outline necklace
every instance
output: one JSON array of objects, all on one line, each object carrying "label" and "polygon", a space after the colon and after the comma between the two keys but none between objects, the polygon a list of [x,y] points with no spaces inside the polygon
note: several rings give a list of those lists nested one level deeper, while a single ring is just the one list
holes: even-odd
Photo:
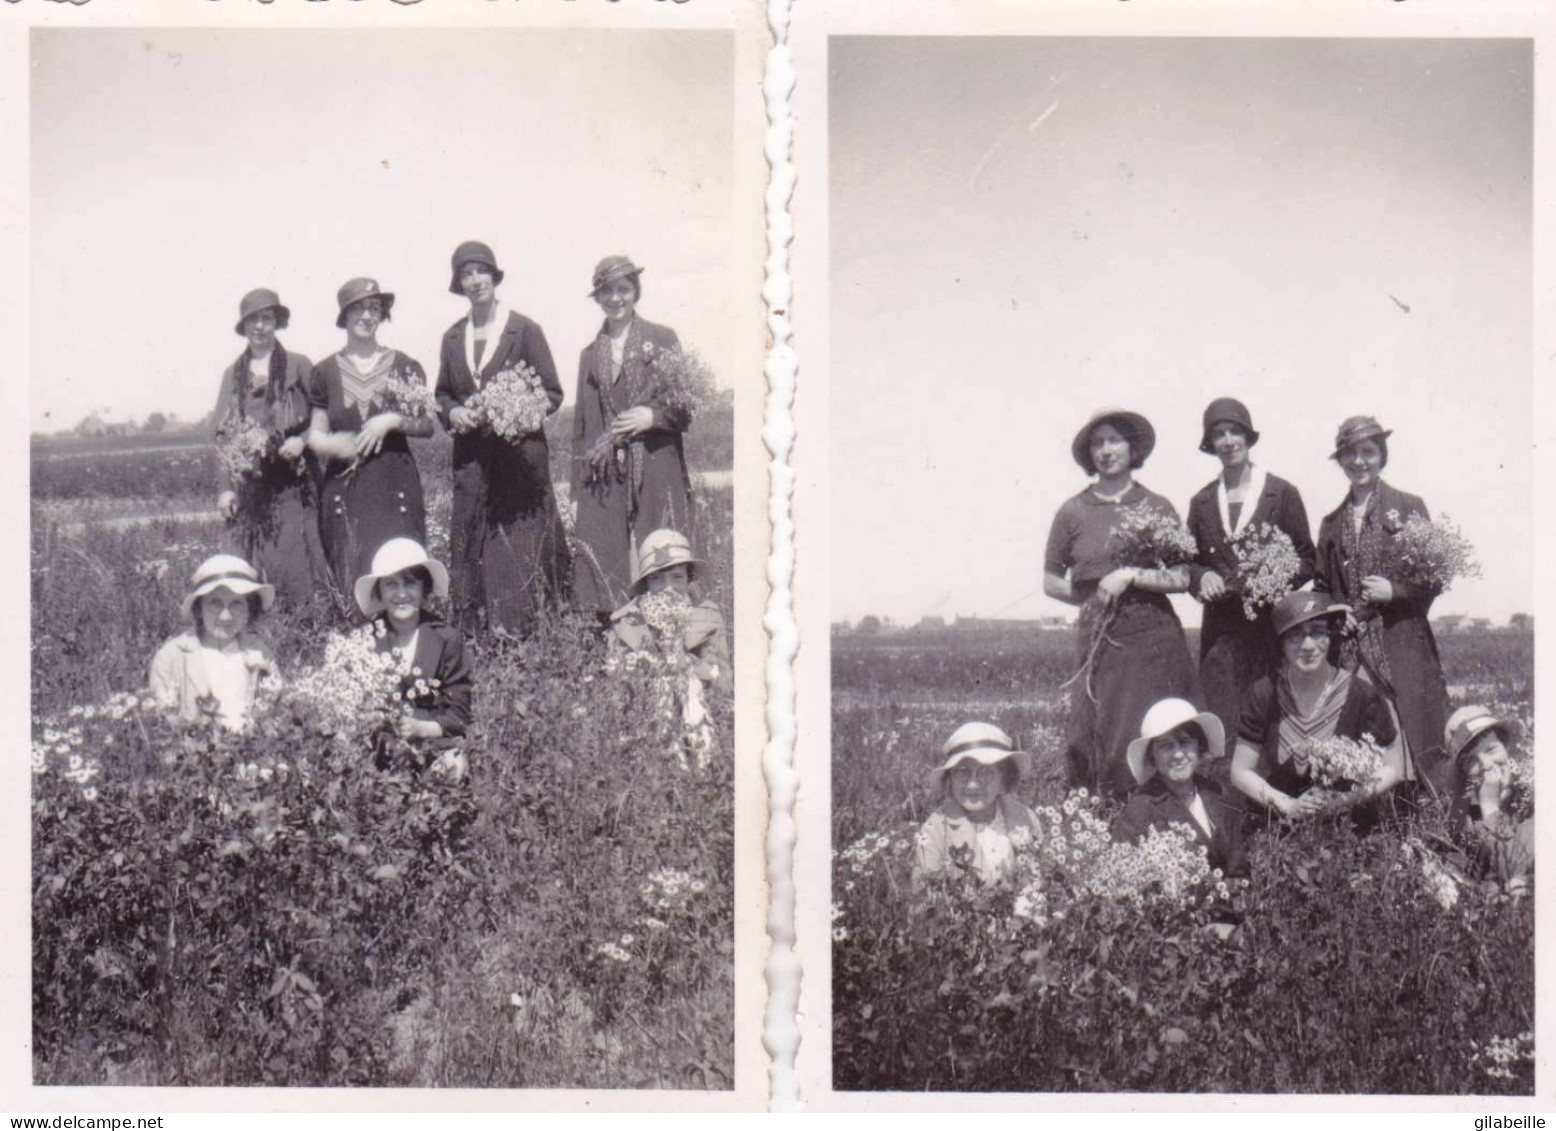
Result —
[{"label": "necklace", "polygon": [[1130,482],[1121,490],[1115,494],[1105,494],[1099,489],[1099,485],[1093,485],[1091,488],[1092,493],[1098,500],[1108,503],[1118,503],[1126,495],[1132,487],[1134,483]]}]

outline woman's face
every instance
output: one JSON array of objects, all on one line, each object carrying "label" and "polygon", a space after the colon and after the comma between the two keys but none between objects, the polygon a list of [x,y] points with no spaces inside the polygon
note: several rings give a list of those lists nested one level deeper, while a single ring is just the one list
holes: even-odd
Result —
[{"label": "woman's face", "polygon": [[398,628],[419,623],[425,592],[425,585],[419,573],[412,568],[381,578],[378,583],[379,594],[390,619]]},{"label": "woman's face", "polygon": [[948,773],[951,797],[967,816],[976,819],[993,814],[997,798],[1003,790],[1003,780],[999,765],[984,765],[971,759],[967,759],[954,766]]},{"label": "woman's face", "polygon": [[669,590],[683,594],[688,592],[690,581],[690,568],[683,563],[668,567],[649,575],[644,581],[647,592],[654,593]]},{"label": "woman's face", "polygon": [[1331,638],[1329,625],[1322,617],[1306,621],[1287,630],[1280,639],[1284,660],[1290,670],[1306,673],[1314,672],[1326,665]]},{"label": "woman's face", "polygon": [[1342,451],[1339,461],[1345,473],[1353,485],[1359,487],[1373,486],[1378,480],[1383,465],[1382,448],[1375,440],[1367,439],[1351,445]]},{"label": "woman's face", "polygon": [[383,319],[383,304],[381,299],[375,297],[362,300],[353,304],[346,310],[345,327],[349,336],[360,341],[372,342],[376,341],[376,333]]},{"label": "woman's face", "polygon": [[1170,783],[1181,785],[1190,781],[1193,777],[1202,755],[1199,737],[1194,728],[1182,726],[1167,734],[1153,739],[1148,748],[1152,763],[1157,773]]},{"label": "woman's face", "polygon": [[601,308],[607,321],[614,324],[626,321],[632,317],[637,299],[637,287],[635,281],[629,278],[620,278],[608,282],[595,292],[594,298]]},{"label": "woman's face", "polygon": [[1241,467],[1247,463],[1249,451],[1248,436],[1241,427],[1232,422],[1223,421],[1213,424],[1210,434],[1211,447],[1226,468]]},{"label": "woman's face", "polygon": [[1471,748],[1475,761],[1470,775],[1477,786],[1491,771],[1505,776],[1505,770],[1510,757],[1502,738],[1494,727],[1479,735]]},{"label": "woman's face", "polygon": [[201,596],[197,603],[198,620],[201,639],[206,644],[220,646],[235,641],[249,622],[250,611],[247,597],[236,593],[224,585]]},{"label": "woman's face", "polygon": [[276,316],[274,310],[263,310],[248,317],[243,323],[243,330],[251,351],[256,354],[268,353],[273,346],[277,327]]},{"label": "woman's face", "polygon": [[495,292],[495,279],[493,270],[489,265],[474,261],[470,261],[460,265],[458,277],[460,286],[465,296],[473,304],[486,304],[493,300]]},{"label": "woman's face", "polygon": [[1130,469],[1131,453],[1129,439],[1112,424],[1104,422],[1092,430],[1089,449],[1093,465],[1101,477],[1115,477],[1125,473]]}]

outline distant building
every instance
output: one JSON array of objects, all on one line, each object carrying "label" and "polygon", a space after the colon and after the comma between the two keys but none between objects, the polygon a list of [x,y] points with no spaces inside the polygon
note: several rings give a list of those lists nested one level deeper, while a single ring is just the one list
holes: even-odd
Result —
[{"label": "distant building", "polygon": [[1491,630],[1492,625],[1491,618],[1479,617],[1470,619],[1464,630],[1471,632],[1487,632]]},{"label": "distant building", "polygon": [[1449,635],[1463,630],[1466,619],[1466,614],[1446,614],[1433,618],[1432,624],[1435,631],[1440,634]]},{"label": "distant building", "polygon": [[1532,615],[1524,613],[1515,613],[1510,618],[1508,626],[1510,630],[1518,632],[1532,633],[1534,629],[1534,619]]},{"label": "distant building", "polygon": [[943,616],[923,616],[916,627],[920,631],[944,631],[947,627],[947,622]]},{"label": "distant building", "polygon": [[1040,626],[1041,622],[1028,619],[1000,618],[959,617],[956,622],[957,631],[989,632],[1029,631]]}]

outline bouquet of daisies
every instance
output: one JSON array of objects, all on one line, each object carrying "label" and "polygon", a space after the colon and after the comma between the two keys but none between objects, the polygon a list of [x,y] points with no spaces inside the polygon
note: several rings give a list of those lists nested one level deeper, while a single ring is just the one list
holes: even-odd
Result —
[{"label": "bouquet of daisies", "polygon": [[1260,608],[1272,606],[1293,589],[1293,583],[1302,566],[1290,537],[1278,527],[1266,522],[1259,522],[1248,526],[1230,538],[1230,545],[1238,560],[1237,579],[1245,616],[1254,621]]},{"label": "bouquet of daisies", "polygon": [[397,370],[386,379],[378,396],[387,410],[398,413],[409,421],[417,421],[433,418],[437,408],[436,398],[425,383]]},{"label": "bouquet of daisies", "polygon": [[1188,564],[1197,556],[1197,545],[1192,534],[1176,517],[1147,503],[1142,503],[1120,510],[1120,519],[1110,536],[1114,560],[1118,565],[1150,569],[1165,569]]},{"label": "bouquet of daisies", "polygon": [[1480,576],[1480,566],[1472,546],[1456,525],[1444,516],[1435,523],[1421,514],[1412,514],[1404,519],[1393,538],[1394,566],[1391,572],[1394,579],[1424,588],[1446,591],[1458,578],[1474,578]]},{"label": "bouquet of daisies", "polygon": [[1383,752],[1369,733],[1358,740],[1338,736],[1304,741],[1292,755],[1298,771],[1305,770],[1315,782],[1324,787],[1342,792],[1348,791],[1352,786],[1362,786],[1374,780],[1383,765]]},{"label": "bouquet of daisies", "polygon": [[705,409],[713,396],[714,382],[712,370],[697,352],[678,347],[655,353],[651,343],[644,343],[644,352],[648,363],[649,395],[643,400],[651,400],[665,413],[692,418]]},{"label": "bouquet of daisies", "polygon": [[464,404],[466,408],[476,413],[482,422],[501,438],[510,442],[539,431],[551,410],[551,403],[539,374],[528,363],[522,361],[501,370]]},{"label": "bouquet of daisies", "polygon": [[259,474],[265,460],[274,450],[273,433],[252,418],[234,414],[226,419],[217,434],[218,457],[225,472],[234,481]]}]

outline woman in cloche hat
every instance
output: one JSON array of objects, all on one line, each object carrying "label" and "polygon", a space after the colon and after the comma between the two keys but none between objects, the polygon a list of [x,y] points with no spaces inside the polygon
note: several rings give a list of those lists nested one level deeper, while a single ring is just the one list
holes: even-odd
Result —
[{"label": "woman in cloche hat", "polygon": [[1275,672],[1253,684],[1243,707],[1230,773],[1235,788],[1276,815],[1292,818],[1310,817],[1326,809],[1331,799],[1315,792],[1306,750],[1308,743],[1338,737],[1359,740],[1368,737],[1384,751],[1383,765],[1374,781],[1357,784],[1349,799],[1354,803],[1370,800],[1393,788],[1403,777],[1403,758],[1393,717],[1380,691],[1367,680],[1338,665],[1342,632],[1350,609],[1321,593],[1298,590],[1277,601],[1270,618],[1281,656]]},{"label": "woman in cloche hat", "polygon": [[1073,459],[1095,482],[1062,504],[1053,521],[1045,553],[1044,592],[1048,597],[1082,607],[1078,623],[1078,662],[1086,662],[1096,619],[1110,603],[1117,608],[1107,632],[1110,643],[1095,655],[1086,686],[1073,689],[1066,744],[1071,784],[1121,799],[1134,786],[1125,761],[1125,750],[1136,734],[1147,709],[1161,698],[1200,698],[1195,669],[1181,625],[1165,594],[1187,591],[1189,567],[1150,570],[1116,565],[1112,537],[1125,512],[1143,509],[1178,520],[1171,503],[1132,479],[1154,449],[1156,437],[1150,422],[1140,414],[1120,409],[1101,409],[1076,433],[1071,449]]},{"label": "woman in cloche hat", "polygon": [[307,385],[312,366],[305,356],[281,347],[275,332],[289,327],[290,312],[274,290],[260,287],[243,295],[235,330],[247,342],[241,354],[224,372],[213,417],[216,439],[219,445],[256,426],[268,436],[268,446],[247,471],[239,472],[219,459],[217,509],[228,520],[237,551],[287,601],[297,606],[328,586],[328,569],[319,535],[317,468],[306,450],[306,435],[311,422]]},{"label": "woman in cloche hat", "polygon": [[1031,772],[1030,754],[1017,749],[1008,735],[996,725],[971,721],[958,728],[944,743],[940,765],[929,774],[930,786],[939,802],[916,834],[914,873],[915,882],[944,878],[955,871],[954,851],[969,851],[973,871],[985,885],[1012,877],[1015,862],[1012,835],[1018,828],[1030,833],[1037,829],[1035,814],[1015,796],[1020,780]]},{"label": "woman in cloche hat", "polygon": [[1165,829],[1174,824],[1187,826],[1207,852],[1209,864],[1229,876],[1247,876],[1248,866],[1242,843],[1243,811],[1224,797],[1219,786],[1201,773],[1224,754],[1225,736],[1220,719],[1211,711],[1199,711],[1186,700],[1172,698],[1159,701],[1144,716],[1139,737],[1130,742],[1126,756],[1131,773],[1139,784],[1114,822],[1111,831],[1115,841],[1136,841],[1152,829]]},{"label": "woman in cloche hat", "polygon": [[1260,438],[1246,406],[1232,397],[1214,399],[1204,411],[1199,451],[1218,457],[1222,469],[1216,479],[1195,494],[1188,505],[1187,525],[1199,550],[1190,572],[1191,592],[1204,606],[1200,640],[1199,678],[1208,709],[1217,714],[1226,733],[1235,734],[1242,700],[1251,684],[1273,671],[1277,658],[1276,640],[1270,627],[1268,606],[1259,606],[1252,620],[1246,614],[1238,581],[1238,558],[1231,539],[1264,524],[1286,533],[1292,544],[1298,569],[1289,586],[1294,589],[1304,587],[1314,575],[1314,548],[1305,507],[1295,486],[1252,462],[1251,451]]},{"label": "woman in cloche hat", "polygon": [[468,300],[471,310],[443,334],[436,391],[440,413],[452,437],[453,502],[450,536],[454,623],[463,628],[477,627],[484,607],[486,626],[527,634],[541,609],[552,603],[569,581],[565,533],[553,493],[547,437],[541,430],[510,440],[493,432],[467,403],[502,370],[526,365],[541,383],[553,413],[560,407],[564,396],[545,335],[537,323],[501,303],[497,289],[505,276],[491,247],[482,241],[465,241],[452,253],[449,291]]},{"label": "woman in cloche hat", "polygon": [[707,563],[695,557],[685,536],[673,530],[656,530],[645,538],[640,548],[632,599],[610,615],[614,639],[630,651],[652,651],[656,645],[654,634],[645,622],[642,601],[649,594],[680,608],[685,625],[681,644],[692,659],[694,673],[701,682],[728,694],[733,685],[726,626],[720,608],[710,600],[699,600],[694,590]]},{"label": "woman in cloche hat", "polygon": [[691,420],[684,411],[655,404],[652,368],[657,358],[680,347],[675,331],[637,316],[643,269],[624,256],[609,256],[595,267],[590,294],[605,316],[600,332],[581,353],[574,423],[572,500],[577,509],[574,533],[573,598],[577,606],[605,618],[624,601],[632,585],[639,544],[651,532],[662,528],[691,533],[690,482],[681,439]]},{"label": "woman in cloche hat", "polygon": [[343,348],[314,368],[309,384],[312,419],[309,445],[327,463],[321,489],[321,535],[342,606],[351,609],[353,580],[367,572],[378,549],[391,538],[406,537],[425,543],[425,508],[421,477],[407,438],[433,435],[432,399],[422,365],[402,352],[379,345],[379,327],[390,318],[395,296],[369,277],[348,280],[337,292],[337,325],[347,333]]},{"label": "woman in cloche hat", "polygon": [[212,717],[234,731],[247,727],[259,690],[279,690],[280,680],[269,645],[252,631],[255,621],[272,607],[275,590],[261,581],[250,563],[229,554],[215,554],[200,565],[191,579],[192,588],[180,606],[191,627],[164,643],[153,657],[148,685],[154,699],[178,718],[190,722]]},{"label": "woman in cloche hat", "polygon": [[1450,830],[1466,844],[1475,871],[1514,890],[1526,890],[1535,862],[1535,828],[1533,815],[1519,821],[1510,811],[1511,761],[1508,748],[1513,738],[1509,724],[1482,705],[1461,706],[1447,721],[1444,737],[1445,754],[1452,766]]},{"label": "woman in cloche hat", "polygon": [[1389,435],[1375,417],[1360,415],[1347,418],[1339,427],[1332,454],[1351,484],[1344,502],[1320,521],[1314,588],[1352,607],[1347,626],[1352,634],[1341,657],[1345,667],[1362,670],[1391,702],[1405,739],[1405,777],[1423,777],[1440,786],[1449,770],[1440,745],[1447,712],[1447,690],[1428,614],[1439,591],[1389,577],[1394,559],[1393,540],[1411,515],[1430,518],[1424,501],[1383,481],[1382,472],[1389,462]]},{"label": "woman in cloche hat", "polygon": [[379,652],[392,652],[399,660],[402,694],[411,710],[397,718],[398,737],[422,743],[441,754],[440,766],[462,775],[464,766],[453,739],[464,737],[471,718],[472,674],[466,661],[463,634],[431,613],[431,602],[449,597],[448,570],[413,539],[397,538],[387,542],[375,553],[370,569],[353,583],[353,595],[360,613],[375,626]]}]

